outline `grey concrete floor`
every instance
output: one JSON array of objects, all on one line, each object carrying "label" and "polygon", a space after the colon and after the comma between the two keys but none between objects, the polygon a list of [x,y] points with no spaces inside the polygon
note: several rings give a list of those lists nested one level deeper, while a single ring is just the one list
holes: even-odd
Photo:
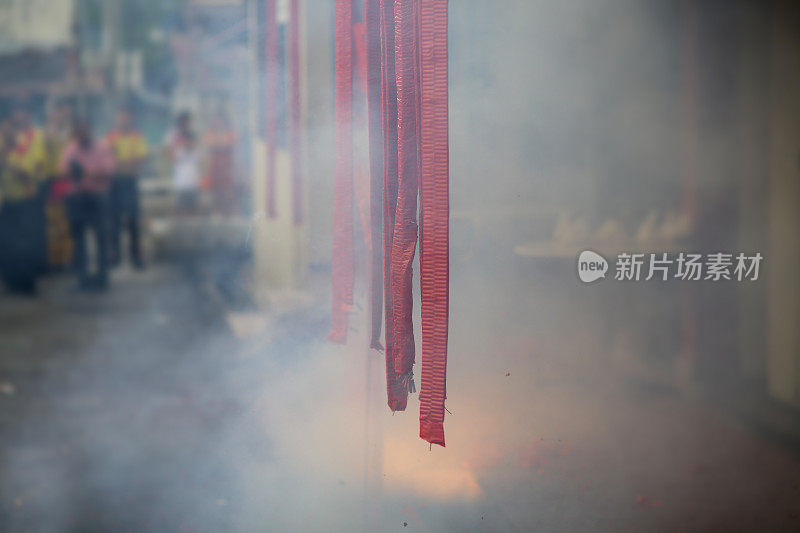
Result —
[{"label": "grey concrete floor", "polygon": [[[59,276],[42,280],[37,298],[0,297],[0,380],[8,385],[0,400],[0,529],[14,531],[112,531],[173,530],[203,526],[209,531],[230,528],[230,507],[218,503],[232,501],[229,476],[219,456],[217,436],[226,434],[224,426],[228,420],[238,420],[242,412],[241,400],[221,391],[222,368],[235,356],[223,313],[200,289],[172,268],[154,267],[142,273],[123,269],[115,273],[112,291],[105,294],[75,293],[71,277]],[[254,443],[256,451],[267,441]]]},{"label": "grey concrete floor", "polygon": [[[228,311],[197,281],[176,267],[154,266],[145,272],[117,271],[108,294],[75,294],[66,275],[45,279],[35,299],[0,296],[0,392],[0,530],[5,531],[438,531],[799,531],[800,465],[799,457],[716,405],[649,383],[618,357],[647,348],[652,340],[644,321],[627,330],[597,313],[589,292],[557,275],[523,265],[518,272],[464,268],[454,266],[448,389],[447,448],[430,450],[417,436],[417,404],[412,398],[408,412],[392,415],[386,408],[382,356],[364,350],[366,312],[361,305],[354,310],[348,346],[325,343],[327,307],[322,296],[314,308],[292,317],[268,317],[263,333],[238,339],[227,324]],[[322,295],[327,288],[327,279],[322,275],[312,287]],[[630,331],[642,331],[645,344],[638,344]]]}]

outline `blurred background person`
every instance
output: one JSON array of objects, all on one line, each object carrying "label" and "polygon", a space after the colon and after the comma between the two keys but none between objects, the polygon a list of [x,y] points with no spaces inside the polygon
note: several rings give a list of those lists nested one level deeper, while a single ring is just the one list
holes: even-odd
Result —
[{"label": "blurred background person", "polygon": [[35,294],[35,279],[42,271],[42,252],[44,248],[44,215],[34,175],[26,169],[33,169],[33,165],[27,166],[23,163],[34,163],[33,158],[24,159],[28,153],[20,149],[18,131],[13,120],[4,120],[0,126],[0,272],[7,287],[11,292],[23,294]]},{"label": "blurred background person", "polygon": [[[68,176],[71,181],[71,190],[66,200],[67,209],[73,240],[75,244],[74,264],[79,278],[79,290],[104,290],[108,288],[108,239],[109,191],[112,176],[115,170],[114,156],[109,148],[103,143],[95,142],[89,124],[84,120],[78,120],[75,124],[72,138],[62,155],[59,166],[62,174]],[[96,245],[96,273],[90,276],[86,233],[90,229],[94,234]]]},{"label": "blurred background person", "polygon": [[35,278],[45,272],[47,263],[44,206],[44,198],[46,194],[46,185],[44,181],[44,171],[45,155],[42,130],[34,125],[28,100],[16,102],[11,119],[5,126],[3,143],[7,150],[5,158],[8,187],[4,228],[8,231],[3,251],[11,265],[7,278],[7,284],[12,291],[27,293],[35,293]]},{"label": "blurred background person", "polygon": [[234,177],[234,152],[236,137],[227,114],[222,104],[214,115],[209,129],[204,136],[204,149],[206,153],[206,175],[208,183],[208,188],[211,194],[214,212],[227,216],[234,214],[236,206],[236,199]]},{"label": "blurred background person", "polygon": [[44,173],[48,193],[45,199],[45,212],[47,228],[47,255],[50,269],[58,270],[70,266],[72,258],[72,243],[66,211],[64,204],[64,199],[69,187],[69,180],[60,175],[59,164],[62,153],[70,139],[73,116],[72,104],[65,100],[59,100],[48,109],[47,118],[43,129],[45,154]]},{"label": "blurred background person", "polygon": [[13,120],[16,133],[15,147],[11,154],[11,160],[20,172],[25,173],[33,186],[37,189],[43,188],[45,180],[44,174],[46,159],[44,136],[42,129],[34,125],[31,114],[27,103],[18,103],[14,111]]},{"label": "blurred background person", "polygon": [[174,129],[168,133],[165,143],[166,152],[172,167],[173,186],[176,195],[177,213],[182,214],[196,214],[200,198],[200,149],[193,126],[192,115],[188,112],[184,111],[177,116]]},{"label": "blurred background person", "polygon": [[141,253],[140,224],[141,220],[140,211],[139,175],[148,151],[147,143],[141,132],[135,129],[131,112],[127,109],[121,109],[116,115],[116,128],[107,135],[107,142],[114,155],[116,162],[116,172],[111,184],[110,199],[111,218],[110,231],[110,256],[112,265],[118,265],[121,261],[120,237],[122,231],[127,230],[130,248],[130,260],[136,269],[144,268]]}]

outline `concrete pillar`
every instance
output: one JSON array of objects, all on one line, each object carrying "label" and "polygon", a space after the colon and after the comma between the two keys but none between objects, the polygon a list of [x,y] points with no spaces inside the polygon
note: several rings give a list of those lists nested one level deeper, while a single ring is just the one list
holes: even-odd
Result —
[{"label": "concrete pillar", "polygon": [[306,14],[307,34],[306,44],[307,56],[307,115],[306,119],[307,133],[307,220],[309,231],[309,260],[312,265],[331,265],[333,205],[334,117],[333,2],[315,2]]},{"label": "concrete pillar", "polygon": [[769,393],[777,399],[800,406],[800,285],[800,168],[800,35],[797,30],[800,26],[800,7],[792,0],[778,0],[773,3],[771,19],[771,67],[770,80],[771,104],[769,198],[768,210],[769,234],[769,246],[764,265],[768,275],[768,341],[767,380]]},{"label": "concrete pillar", "polygon": [[[747,253],[765,252],[767,225],[768,180],[769,126],[769,93],[768,89],[769,69],[769,11],[761,4],[743,0],[738,4],[739,40],[739,63],[737,101],[738,146],[737,150],[739,187],[738,211],[739,215],[737,250]],[[763,281],[756,283],[743,283],[738,286],[739,317],[738,321],[739,375],[744,381],[763,383],[766,371],[765,338],[766,285]]]},{"label": "concrete pillar", "polygon": [[[254,293],[258,302],[266,306],[276,292],[302,288],[307,279],[308,252],[307,221],[298,227],[293,220],[291,177],[291,160],[289,152],[281,147],[275,150],[275,172],[276,218],[268,219],[266,213],[266,186],[267,148],[265,138],[260,134],[261,126],[258,121],[263,119],[262,114],[253,112],[250,127],[252,142],[251,175],[253,198],[253,215],[252,232],[254,259]],[[250,23],[251,75],[250,79],[251,109],[255,110],[263,108],[263,91],[258,78],[263,65],[259,64],[258,31],[264,21],[258,21],[257,1],[250,0],[248,7]],[[305,26],[304,21],[305,3],[301,2],[300,30],[301,124],[306,122],[305,102],[306,68]],[[304,189],[308,188],[308,167],[304,166]]]}]

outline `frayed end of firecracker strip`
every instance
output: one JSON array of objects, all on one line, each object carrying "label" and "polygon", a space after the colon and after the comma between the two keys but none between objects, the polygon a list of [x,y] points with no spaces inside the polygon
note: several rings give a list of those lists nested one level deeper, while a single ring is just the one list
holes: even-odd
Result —
[{"label": "frayed end of firecracker strip", "polygon": [[445,443],[443,430],[439,432],[436,432],[432,435],[427,435],[423,433],[425,433],[421,428],[420,434],[420,438],[432,445],[434,444],[439,445],[444,448],[445,447]]},{"label": "frayed end of firecracker strip", "polygon": [[384,352],[384,347],[379,341],[375,340],[371,342],[370,348],[372,349],[382,353]]},{"label": "frayed end of firecracker strip", "polygon": [[407,402],[403,400],[397,399],[389,399],[388,405],[393,414],[398,411],[405,411],[407,406]]},{"label": "frayed end of firecracker strip", "polygon": [[420,438],[431,444],[436,444],[445,447],[445,435],[443,423],[434,421],[429,418],[428,413],[421,411],[420,416],[420,429],[419,434]]},{"label": "frayed end of firecracker strip", "polygon": [[403,390],[407,391],[409,393],[415,393],[416,389],[413,376],[413,372],[410,371],[397,377],[400,382]]}]

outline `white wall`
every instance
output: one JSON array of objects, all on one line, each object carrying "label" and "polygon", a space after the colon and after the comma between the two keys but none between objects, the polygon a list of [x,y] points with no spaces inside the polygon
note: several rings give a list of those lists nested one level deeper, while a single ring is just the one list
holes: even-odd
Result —
[{"label": "white wall", "polygon": [[69,44],[72,40],[72,31],[74,15],[75,0],[0,0],[0,53],[7,53],[34,46],[56,47]]}]

